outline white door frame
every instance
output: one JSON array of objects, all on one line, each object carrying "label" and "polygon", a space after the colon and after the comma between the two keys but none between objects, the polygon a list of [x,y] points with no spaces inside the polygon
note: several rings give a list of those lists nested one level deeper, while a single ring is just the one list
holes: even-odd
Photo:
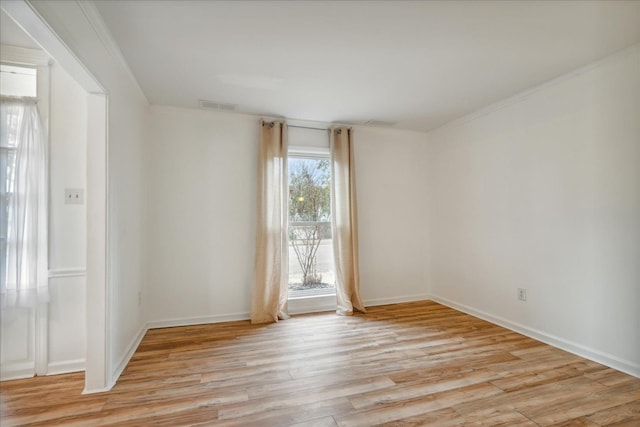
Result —
[{"label": "white door frame", "polygon": [[1,3],[1,8],[86,90],[88,94],[87,143],[87,265],[86,344],[85,393],[104,391],[111,388],[109,352],[109,335],[106,328],[109,323],[108,240],[108,96],[105,89],[52,29],[27,0],[6,0]]}]

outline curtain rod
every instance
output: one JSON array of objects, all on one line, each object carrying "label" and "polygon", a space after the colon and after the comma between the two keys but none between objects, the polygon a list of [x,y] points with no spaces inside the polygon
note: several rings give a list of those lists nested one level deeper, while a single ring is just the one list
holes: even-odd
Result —
[{"label": "curtain rod", "polygon": [[320,128],[301,126],[291,125],[287,125],[288,127],[304,129],[308,129],[322,131],[330,131],[330,128]]},{"label": "curtain rod", "polygon": [[[287,127],[305,129],[315,130],[322,131],[330,131],[334,128],[330,127],[324,128],[312,127],[304,126],[292,125],[286,124]],[[273,122],[268,122],[263,119],[262,122],[263,124],[268,123],[275,123]],[[349,131],[351,131],[351,128],[348,128]]]}]

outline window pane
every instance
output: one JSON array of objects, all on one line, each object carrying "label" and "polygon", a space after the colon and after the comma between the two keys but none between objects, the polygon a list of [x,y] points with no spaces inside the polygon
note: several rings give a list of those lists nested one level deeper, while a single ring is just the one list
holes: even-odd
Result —
[{"label": "window pane", "polygon": [[1,64],[0,67],[0,94],[8,96],[12,96],[37,97],[37,72],[35,68],[21,67]]},{"label": "window pane", "polygon": [[331,228],[330,185],[330,164],[327,158],[302,158],[290,157],[288,161],[289,173],[289,292],[290,296],[314,295],[335,293],[335,282]]}]

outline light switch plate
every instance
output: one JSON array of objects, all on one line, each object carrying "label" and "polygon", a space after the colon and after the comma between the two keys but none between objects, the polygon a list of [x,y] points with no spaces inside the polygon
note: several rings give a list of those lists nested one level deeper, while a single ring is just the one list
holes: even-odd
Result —
[{"label": "light switch plate", "polygon": [[84,189],[65,189],[65,204],[76,204],[80,205],[84,204]]}]

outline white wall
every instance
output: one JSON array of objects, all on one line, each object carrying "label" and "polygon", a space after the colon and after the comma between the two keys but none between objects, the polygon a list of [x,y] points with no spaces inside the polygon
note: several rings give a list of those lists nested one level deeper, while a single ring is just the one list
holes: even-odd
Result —
[{"label": "white wall", "polygon": [[49,142],[50,208],[49,263],[50,269],[84,268],[86,261],[86,209],[84,204],[80,205],[65,204],[64,195],[64,188],[77,188],[84,189],[86,185],[86,100],[87,94],[55,61],[50,68],[50,137]]},{"label": "white wall", "polygon": [[424,238],[426,226],[423,191],[424,186],[425,162],[423,147],[425,142],[424,133],[362,127],[356,127],[354,131],[358,208],[361,283],[361,292],[365,305],[425,299],[427,295],[424,284],[423,257],[425,242]]},{"label": "white wall", "polygon": [[253,275],[257,146],[258,130],[257,119],[236,115],[218,114],[202,111],[151,106],[150,128],[151,132],[148,154],[148,207],[149,287],[145,296],[149,303],[148,319],[152,321],[189,318],[224,316],[245,318],[250,308],[251,282]]},{"label": "white wall", "polygon": [[86,265],[86,205],[64,204],[64,188],[86,189],[86,128],[87,94],[58,64],[53,63],[50,69],[50,87],[49,196],[49,267],[50,273],[49,336],[48,345],[49,373],[81,369],[84,367],[86,329],[85,307]]},{"label": "white wall", "polygon": [[140,296],[144,292],[145,234],[146,208],[145,204],[146,192],[145,174],[146,108],[135,95],[116,92],[109,95],[109,264],[109,279],[112,294],[108,329],[111,334],[111,360],[114,373],[124,367],[122,363],[128,361],[128,353],[136,348],[131,347],[146,322]]},{"label": "white wall", "polygon": [[[254,117],[154,106],[151,110],[148,158],[149,205],[148,230],[149,264],[147,298],[149,305],[148,319],[156,324],[247,318],[250,308],[254,255],[258,119]],[[420,152],[424,134],[376,129],[359,128],[355,131],[361,249],[362,295],[368,303],[379,303],[425,296],[422,270],[423,230],[421,187],[423,183]]]},{"label": "white wall", "polygon": [[[640,146],[640,47],[636,46],[570,77],[559,80],[501,106],[433,132],[429,135],[427,191],[429,210],[429,249],[426,261],[430,262],[429,289],[435,297],[510,325],[554,343],[640,376]],[[516,298],[517,288],[526,288],[528,299],[523,303]]]}]

